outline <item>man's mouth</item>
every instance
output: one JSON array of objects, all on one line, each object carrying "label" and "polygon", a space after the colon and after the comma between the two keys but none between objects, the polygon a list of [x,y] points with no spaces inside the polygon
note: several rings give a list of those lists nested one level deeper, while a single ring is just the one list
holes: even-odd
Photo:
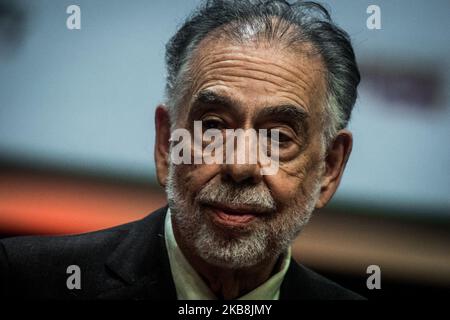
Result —
[{"label": "man's mouth", "polygon": [[205,205],[210,209],[212,216],[213,222],[222,226],[237,227],[242,227],[250,223],[257,218],[257,216],[268,212],[262,209],[248,206],[227,206],[219,204],[214,203]]}]

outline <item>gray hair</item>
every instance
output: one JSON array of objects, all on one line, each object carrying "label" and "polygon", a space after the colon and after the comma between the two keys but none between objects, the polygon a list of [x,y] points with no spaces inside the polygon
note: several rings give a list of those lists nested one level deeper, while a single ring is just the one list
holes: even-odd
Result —
[{"label": "gray hair", "polygon": [[221,28],[222,34],[232,40],[244,43],[248,40],[247,30],[257,30],[258,36],[263,36],[267,41],[276,40],[289,46],[294,44],[311,43],[315,52],[320,54],[326,70],[326,82],[327,86],[325,112],[322,120],[324,129],[323,136],[325,145],[332,141],[338,131],[346,127],[350,119],[351,113],[357,97],[357,87],[360,81],[360,75],[350,39],[347,33],[333,23],[327,10],[318,3],[306,1],[297,1],[293,3],[282,0],[206,0],[193,12],[166,45],[167,80],[166,87],[167,102],[173,126],[177,117],[176,109],[187,92],[189,61],[200,42],[215,30]]}]

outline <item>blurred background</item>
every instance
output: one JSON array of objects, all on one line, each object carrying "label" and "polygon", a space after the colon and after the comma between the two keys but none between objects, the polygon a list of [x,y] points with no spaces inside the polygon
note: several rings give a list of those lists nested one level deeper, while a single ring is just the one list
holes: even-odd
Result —
[{"label": "blurred background", "polygon": [[[156,183],[153,155],[155,107],[162,102],[165,77],[164,45],[186,16],[199,2],[192,0],[95,0],[79,0],[75,3],[64,0],[0,0],[0,237],[34,234],[66,234],[92,231],[139,219],[166,203],[164,192]],[[364,295],[373,299],[448,295],[450,286],[450,89],[450,44],[448,40],[450,1],[389,1],[341,0],[321,2],[331,11],[332,17],[351,35],[362,73],[362,81],[350,128],[354,134],[354,148],[339,191],[327,208],[317,212],[293,246],[296,260]],[[382,277],[380,290],[369,290],[366,285],[368,265],[379,265]],[[81,8],[81,29],[68,30],[66,22],[70,15],[65,10],[74,3]],[[382,29],[369,29],[366,23],[371,14],[366,11],[371,4],[379,5]]]}]

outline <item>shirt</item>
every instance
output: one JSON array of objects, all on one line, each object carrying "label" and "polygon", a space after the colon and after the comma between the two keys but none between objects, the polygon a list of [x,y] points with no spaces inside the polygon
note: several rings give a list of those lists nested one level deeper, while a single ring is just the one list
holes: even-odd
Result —
[{"label": "shirt", "polygon": [[[171,271],[175,286],[178,300],[215,300],[217,298],[193,267],[192,267],[183,254],[176,241],[173,231],[170,209],[168,210],[165,221],[165,239],[170,265]],[[241,296],[238,300],[278,300],[280,293],[280,287],[289,266],[291,258],[291,248],[289,247],[284,254],[282,263],[279,271],[273,275],[265,282],[245,295]]]}]

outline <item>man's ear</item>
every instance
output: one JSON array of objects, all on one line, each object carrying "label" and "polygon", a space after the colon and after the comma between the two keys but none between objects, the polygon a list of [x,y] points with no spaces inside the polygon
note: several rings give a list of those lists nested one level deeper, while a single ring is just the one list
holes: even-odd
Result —
[{"label": "man's ear", "polygon": [[352,149],[353,140],[351,132],[345,129],[339,131],[335,139],[329,147],[325,161],[326,163],[326,168],[322,180],[320,195],[319,199],[316,204],[316,208],[322,208],[328,203],[336,191],[340,183],[344,170]]},{"label": "man's ear", "polygon": [[168,173],[169,162],[170,138],[170,120],[169,113],[167,107],[163,105],[159,105],[156,109],[155,114],[155,126],[156,130],[155,143],[155,159],[157,175],[157,179],[161,186],[165,187]]}]

